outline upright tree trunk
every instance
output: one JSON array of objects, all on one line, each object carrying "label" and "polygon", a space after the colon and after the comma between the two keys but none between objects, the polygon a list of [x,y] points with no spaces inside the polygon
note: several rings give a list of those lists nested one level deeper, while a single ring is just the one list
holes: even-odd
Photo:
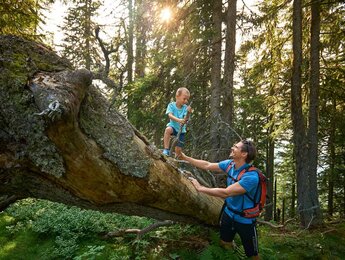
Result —
[{"label": "upright tree trunk", "polygon": [[293,56],[294,54],[291,96],[292,123],[293,124],[297,179],[298,209],[302,226],[307,227],[320,224],[322,219],[318,198],[316,173],[317,169],[317,142],[318,116],[319,70],[319,33],[320,29],[319,20],[319,2],[312,2],[312,23],[311,44],[311,77],[310,81],[311,85],[310,89],[309,124],[308,133],[306,133],[302,111],[301,88],[301,78],[302,72],[301,68],[302,62],[302,5],[301,0],[295,0],[293,4]]},{"label": "upright tree trunk", "polygon": [[282,206],[282,212],[281,223],[284,223],[285,222],[286,208],[286,199],[287,198],[283,197]]},{"label": "upright tree trunk", "polygon": [[302,69],[301,70],[302,61],[302,0],[294,0],[293,5],[293,69],[292,74],[291,97],[291,107],[293,130],[293,137],[295,158],[297,179],[298,210],[301,218],[300,220],[302,225],[306,227],[310,221],[312,217],[309,207],[308,201],[309,191],[309,185],[308,174],[306,166],[306,156],[307,148],[306,143],[305,124],[302,109],[302,96],[301,81]]},{"label": "upright tree trunk", "polygon": [[147,41],[146,36],[146,32],[148,24],[147,18],[144,14],[150,10],[148,10],[148,5],[147,0],[140,0],[136,2],[136,4],[137,10],[135,18],[136,30],[136,44],[135,67],[135,77],[144,77],[145,73],[145,65],[146,47],[146,43]]},{"label": "upright tree trunk", "polygon": [[313,0],[311,3],[311,32],[310,65],[311,63],[310,72],[310,82],[309,115],[308,142],[308,174],[310,192],[309,197],[311,201],[312,212],[314,219],[312,224],[315,225],[322,223],[322,217],[318,195],[317,180],[318,147],[318,128],[319,122],[318,118],[319,112],[319,104],[320,66],[319,62],[320,42],[320,0]]},{"label": "upright tree trunk", "polygon": [[212,53],[211,86],[211,96],[210,103],[211,121],[212,119],[210,130],[211,140],[211,146],[210,161],[217,161],[219,158],[219,150],[220,146],[219,133],[220,105],[221,83],[221,47],[222,39],[221,35],[222,13],[222,0],[215,0],[213,3],[213,32],[212,49]]},{"label": "upright tree trunk", "polygon": [[90,37],[92,36],[91,21],[91,4],[89,0],[86,0],[85,3],[85,40],[86,48],[85,67],[86,69],[91,70],[91,41]]},{"label": "upright tree trunk", "polygon": [[[265,209],[265,220],[271,220],[273,216],[273,196],[274,168],[274,141],[272,137],[271,136],[273,130],[273,126],[271,126],[268,130],[267,136],[269,137],[267,143],[267,149],[266,176],[269,180],[267,184],[267,194],[268,196],[267,201],[267,205],[268,205]],[[271,113],[269,121],[272,121],[273,116]]]},{"label": "upright tree trunk", "polygon": [[336,124],[335,120],[336,106],[336,100],[332,93],[332,108],[330,116],[330,135],[328,144],[329,154],[329,162],[328,183],[328,212],[328,216],[331,218],[334,212],[334,205],[333,207],[334,199],[334,187],[335,165],[335,136]]},{"label": "upright tree trunk", "polygon": [[128,3],[129,24],[128,27],[128,37],[127,56],[127,77],[128,83],[131,83],[133,80],[133,64],[134,60],[133,53],[133,42],[134,38],[133,33],[134,29],[133,18],[134,9],[133,8],[133,0],[129,0]]},{"label": "upright tree trunk", "polygon": [[274,219],[276,222],[278,217],[277,212],[277,181],[275,178],[274,183],[274,191],[273,195],[274,193],[273,198],[273,211]]},{"label": "upright tree trunk", "polygon": [[342,213],[344,217],[345,215],[345,177],[344,175],[342,179],[343,183],[342,182],[343,186],[342,184],[343,189],[343,194],[342,209]]},{"label": "upright tree trunk", "polygon": [[[228,0],[228,6],[226,20],[226,43],[225,50],[224,73],[224,81],[222,95],[223,93],[222,110],[222,117],[223,121],[231,127],[233,127],[234,105],[234,99],[233,94],[234,84],[235,58],[236,34],[236,20],[237,4],[237,0]],[[224,159],[228,157],[228,149],[234,141],[231,137],[233,134],[231,128],[224,128],[221,134],[220,143],[221,152],[220,155],[220,159]]]},{"label": "upright tree trunk", "polygon": [[296,178],[295,175],[292,179],[291,190],[291,198],[290,211],[290,215],[288,215],[292,218],[294,218],[296,213],[295,210],[296,194],[296,184],[295,182]]}]

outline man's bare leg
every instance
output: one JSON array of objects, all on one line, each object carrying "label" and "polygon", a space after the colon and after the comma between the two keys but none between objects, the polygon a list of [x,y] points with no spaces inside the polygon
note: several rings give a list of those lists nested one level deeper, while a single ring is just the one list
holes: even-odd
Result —
[{"label": "man's bare leg", "polygon": [[226,249],[235,249],[236,247],[236,245],[234,241],[228,242],[226,242],[222,240],[220,242],[221,246],[225,248]]},{"label": "man's bare leg", "polygon": [[[221,243],[220,241],[221,246],[225,248],[226,249],[230,249],[235,250],[237,246],[235,242],[235,241],[230,242],[226,242],[221,240]],[[259,257],[259,255],[255,256],[252,256],[252,259],[257,260],[261,259]]]}]

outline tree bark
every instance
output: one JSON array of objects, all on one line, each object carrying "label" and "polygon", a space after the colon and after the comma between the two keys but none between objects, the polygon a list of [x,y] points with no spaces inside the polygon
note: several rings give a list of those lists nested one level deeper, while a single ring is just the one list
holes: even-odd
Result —
[{"label": "tree bark", "polygon": [[318,225],[322,222],[320,207],[318,200],[317,183],[316,177],[318,150],[317,136],[318,122],[317,124],[318,110],[318,87],[319,75],[318,62],[319,26],[319,12],[312,6],[312,31],[311,62],[312,66],[311,73],[312,74],[310,91],[309,124],[309,128],[305,128],[305,121],[302,110],[302,85],[301,81],[302,75],[302,4],[302,0],[294,0],[293,7],[293,68],[291,92],[291,106],[295,151],[297,182],[298,209],[302,226],[307,227]]},{"label": "tree bark", "polygon": [[306,153],[307,149],[306,142],[305,124],[302,109],[302,90],[301,86],[302,68],[301,70],[302,62],[302,5],[301,0],[294,0],[293,5],[293,69],[292,74],[291,97],[291,107],[293,131],[294,150],[296,167],[297,181],[297,191],[298,209],[301,219],[301,225],[305,227],[307,226],[311,218],[311,211],[309,210],[310,206],[308,202],[309,185],[308,174],[306,166]]},{"label": "tree bark", "polygon": [[289,216],[290,218],[294,218],[296,214],[296,210],[295,212],[296,206],[295,207],[296,201],[296,184],[295,182],[296,178],[297,177],[293,176],[291,186],[291,199],[290,210],[290,214]]},{"label": "tree bark", "polygon": [[[274,158],[275,142],[272,136],[273,129],[273,125],[271,125],[268,130],[268,137],[269,135],[267,142],[267,152],[266,177],[270,180],[267,184],[267,196],[268,196],[266,204],[268,205],[265,209],[265,220],[268,221],[272,219],[273,217],[273,184],[275,179],[274,176]],[[270,119],[268,120],[272,121],[273,116],[274,115],[270,114]]]},{"label": "tree bark", "polygon": [[136,31],[135,29],[136,40],[135,71],[135,78],[143,78],[145,75],[146,56],[147,34],[148,28],[150,23],[144,13],[150,13],[150,3],[145,0],[141,0],[136,2],[136,7],[137,11],[135,17]]},{"label": "tree bark", "polygon": [[129,22],[128,29],[128,33],[127,38],[128,36],[127,49],[127,74],[128,72],[127,80],[129,84],[132,83],[133,79],[133,65],[134,59],[133,54],[134,28],[133,15],[134,11],[133,4],[133,0],[129,0],[128,3]]},{"label": "tree bark", "polygon": [[277,208],[277,181],[275,178],[274,182],[274,186],[273,201],[273,216],[275,221],[277,221],[278,217]]},{"label": "tree bark", "polygon": [[328,216],[332,218],[334,211],[334,188],[335,164],[336,166],[335,160],[336,156],[335,149],[336,124],[336,99],[332,93],[332,99],[331,110],[332,112],[330,116],[330,134],[328,143],[329,155],[329,162],[328,183],[328,202],[327,206]]},{"label": "tree bark", "polygon": [[311,205],[313,209],[312,213],[314,217],[312,225],[318,225],[322,223],[322,217],[320,205],[318,197],[317,177],[318,155],[318,136],[319,114],[319,109],[320,69],[320,0],[314,0],[311,4],[311,37],[310,60],[311,67],[310,68],[310,82],[309,105],[308,148],[308,176],[310,191],[309,197],[311,201]]},{"label": "tree bark", "polygon": [[234,106],[234,99],[233,95],[234,83],[235,60],[236,35],[237,6],[237,0],[228,1],[227,19],[226,30],[226,47],[225,51],[224,72],[224,87],[225,91],[224,96],[224,110],[225,108],[224,117],[224,121],[231,126],[233,122]]},{"label": "tree bark", "polygon": [[212,53],[212,59],[211,82],[211,92],[210,111],[212,120],[210,130],[211,147],[212,149],[210,157],[210,161],[217,161],[219,158],[220,148],[219,129],[219,120],[221,115],[220,110],[220,106],[221,72],[221,47],[222,39],[221,34],[222,12],[222,0],[215,0],[213,4],[213,30]]},{"label": "tree bark", "polygon": [[[236,38],[236,20],[237,4],[237,0],[228,0],[228,5],[226,23],[226,45],[225,50],[224,73],[223,100],[222,117],[225,123],[232,127],[233,127],[234,103],[234,98],[233,94],[234,86],[235,56]],[[228,150],[232,143],[234,143],[234,138],[230,138],[233,134],[230,128],[224,128],[221,135],[220,148],[221,149],[220,156],[220,160],[228,158],[229,153]]]},{"label": "tree bark", "polygon": [[10,194],[20,198],[35,197],[96,210],[151,217],[157,219],[196,223],[216,224],[223,200],[197,193],[173,159],[167,159],[117,111],[109,107],[110,101],[102,95],[100,91],[92,85],[92,75],[87,69],[73,70],[70,64],[42,45],[12,36],[0,36],[0,155],[0,196]]},{"label": "tree bark", "polygon": [[91,68],[92,59],[91,56],[91,45],[90,38],[92,37],[91,20],[92,13],[91,10],[91,1],[87,0],[89,1],[85,1],[85,4],[84,9],[85,7],[84,15],[86,15],[82,18],[85,19],[85,40],[86,48],[85,65],[86,69],[90,70]]}]

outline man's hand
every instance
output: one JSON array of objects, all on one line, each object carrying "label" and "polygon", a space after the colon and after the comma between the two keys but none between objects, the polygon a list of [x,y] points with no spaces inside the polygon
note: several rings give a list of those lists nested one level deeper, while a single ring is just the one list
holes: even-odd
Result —
[{"label": "man's hand", "polygon": [[179,156],[180,159],[182,160],[186,160],[187,157],[182,151]]},{"label": "man's hand", "polygon": [[192,177],[188,177],[188,178],[192,183],[197,191],[199,191],[202,186],[200,184],[196,179]]}]

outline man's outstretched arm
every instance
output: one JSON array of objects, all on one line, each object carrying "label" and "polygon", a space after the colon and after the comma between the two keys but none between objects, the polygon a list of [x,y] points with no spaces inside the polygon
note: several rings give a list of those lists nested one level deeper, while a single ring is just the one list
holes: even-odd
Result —
[{"label": "man's outstretched arm", "polygon": [[185,155],[183,152],[180,158],[183,160],[187,161],[191,164],[201,169],[213,171],[217,171],[220,172],[222,171],[219,167],[218,163],[213,163],[203,160],[196,159]]},{"label": "man's outstretched arm", "polygon": [[231,196],[235,196],[240,195],[246,193],[246,190],[237,182],[231,185],[226,188],[209,188],[201,185],[196,179],[191,177],[192,178],[189,178],[192,183],[197,191],[213,196],[217,197],[224,198],[224,199]]}]

